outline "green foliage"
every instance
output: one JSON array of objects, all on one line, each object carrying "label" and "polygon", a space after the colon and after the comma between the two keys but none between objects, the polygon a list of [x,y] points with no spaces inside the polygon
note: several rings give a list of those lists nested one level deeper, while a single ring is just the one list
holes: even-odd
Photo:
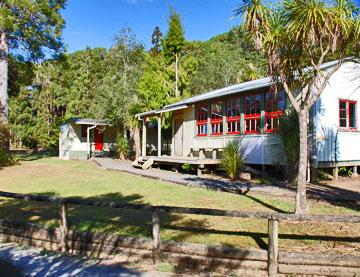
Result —
[{"label": "green foliage", "polygon": [[[89,48],[69,54],[59,55],[51,59],[36,63],[25,62],[21,57],[10,57],[10,98],[10,111],[9,118],[15,141],[21,141],[22,145],[31,148],[57,149],[60,123],[71,117],[89,117],[108,120],[121,132],[129,132],[133,142],[139,144],[139,122],[135,117],[136,113],[157,109],[198,93],[252,79],[263,75],[263,58],[251,47],[251,40],[241,28],[235,28],[206,42],[186,42],[180,17],[175,11],[170,10],[169,27],[164,39],[159,28],[155,28],[152,38],[153,48],[147,53],[130,28],[123,28],[115,37],[115,42],[109,50],[101,48]],[[163,123],[165,127],[169,127],[170,118],[165,116]],[[178,77],[176,81],[176,77],[175,54],[178,59]],[[130,153],[134,147],[129,145]]]},{"label": "green foliage", "polygon": [[184,47],[185,43],[184,31],[182,25],[181,21],[180,16],[172,7],[170,10],[169,27],[169,29],[165,37],[162,42],[162,46],[165,58],[167,63],[170,64],[174,62],[175,60],[175,55],[176,55],[180,54]]},{"label": "green foliage", "polygon": [[10,129],[8,124],[1,120],[0,121],[0,167],[7,166],[13,163],[14,161],[11,157],[8,152],[4,147],[4,145],[6,145],[10,139]]},{"label": "green foliage", "polygon": [[262,77],[264,74],[263,66],[264,60],[258,53],[247,51],[237,45],[223,39],[217,38],[219,39],[212,40],[201,45],[196,58],[197,58],[198,67],[196,72],[191,77],[189,90],[194,94],[199,94],[211,90]]},{"label": "green foliage", "polygon": [[129,153],[129,146],[128,141],[124,136],[124,134],[120,134],[117,139],[116,145],[117,155],[118,153],[118,158],[122,159],[122,160],[127,158]]},{"label": "green foliage", "polygon": [[21,49],[21,53],[27,52],[31,58],[40,58],[44,57],[44,48],[46,48],[57,51],[62,46],[61,33],[65,23],[61,15],[60,10],[64,8],[66,1],[64,0],[47,0],[41,1],[23,0],[19,1],[5,0],[0,3],[0,28],[1,32],[4,32],[10,49]]},{"label": "green foliage", "polygon": [[234,180],[241,169],[244,164],[243,155],[241,147],[241,141],[237,141],[233,140],[235,141],[231,141],[225,146],[221,160],[221,168],[224,169],[228,177]]},{"label": "green foliage", "polygon": [[[282,144],[283,142],[284,150],[286,155],[288,170],[288,174],[291,179],[295,179],[296,175],[299,158],[299,121],[297,112],[291,108],[286,110],[285,114],[280,119],[279,133],[282,139]],[[282,153],[278,153],[278,155],[283,155]]]},{"label": "green foliage", "polygon": [[161,52],[162,48],[161,44],[163,35],[159,27],[157,26],[156,26],[153,32],[152,37],[152,45],[153,45],[151,49],[150,50],[151,55],[154,56],[158,55]]},{"label": "green foliage", "polygon": [[176,272],[176,266],[174,264],[168,263],[160,263],[162,264],[158,264],[155,269],[157,270],[155,271],[162,272]]},{"label": "green foliage", "polygon": [[193,168],[191,164],[185,163],[186,164],[182,164],[181,169],[184,173],[189,173],[193,171]]},{"label": "green foliage", "polygon": [[338,174],[342,176],[349,177],[351,177],[353,172],[352,169],[353,168],[341,167],[340,166]]}]

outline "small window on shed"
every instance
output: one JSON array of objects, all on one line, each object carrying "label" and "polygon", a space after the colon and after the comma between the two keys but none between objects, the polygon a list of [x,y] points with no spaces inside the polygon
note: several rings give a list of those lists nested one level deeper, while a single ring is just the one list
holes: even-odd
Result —
[{"label": "small window on shed", "polygon": [[87,127],[89,126],[85,125],[81,125],[81,137],[86,138],[87,136]]}]

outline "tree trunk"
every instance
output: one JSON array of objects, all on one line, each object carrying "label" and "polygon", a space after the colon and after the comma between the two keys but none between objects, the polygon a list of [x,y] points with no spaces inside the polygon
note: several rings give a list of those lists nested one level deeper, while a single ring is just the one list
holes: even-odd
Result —
[{"label": "tree trunk", "polygon": [[7,122],[8,116],[8,90],[7,92],[8,86],[8,48],[6,36],[4,32],[0,32],[0,102],[3,114],[2,113],[3,117]]},{"label": "tree trunk", "polygon": [[176,98],[180,97],[178,87],[178,54],[175,54],[175,92]]},{"label": "tree trunk", "polygon": [[133,130],[133,136],[135,147],[135,157],[136,159],[140,157],[141,155],[141,143],[140,134],[140,130],[138,126],[135,126]]},{"label": "tree trunk", "polygon": [[306,108],[300,110],[299,115],[300,144],[299,147],[299,163],[297,181],[297,186],[296,203],[295,214],[301,214],[308,213],[309,211],[307,203],[306,193],[307,175],[308,151],[308,109]]}]

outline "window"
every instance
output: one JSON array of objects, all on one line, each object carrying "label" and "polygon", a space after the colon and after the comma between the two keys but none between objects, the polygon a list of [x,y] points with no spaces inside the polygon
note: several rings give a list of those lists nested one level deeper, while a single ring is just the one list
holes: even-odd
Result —
[{"label": "window", "polygon": [[81,125],[81,137],[86,138],[87,136],[87,129],[88,125]]},{"label": "window", "polygon": [[207,134],[207,128],[208,110],[208,104],[204,103],[203,104],[199,104],[197,107],[197,135],[200,136],[206,136]]},{"label": "window", "polygon": [[283,114],[286,107],[286,98],[284,93],[280,92],[276,94],[271,92],[267,92],[265,95],[265,132],[269,132],[268,133],[277,131],[279,128],[280,118]]},{"label": "window", "polygon": [[211,129],[211,135],[221,135],[223,132],[223,114],[224,116],[223,109],[223,101],[219,100],[211,103],[211,115],[210,119]]},{"label": "window", "polygon": [[341,100],[339,102],[339,120],[340,128],[353,130],[357,129],[356,111],[356,107],[357,101]]},{"label": "window", "polygon": [[227,128],[227,134],[239,134],[240,132],[240,99],[237,97],[232,97],[234,98],[229,98],[227,101]]},{"label": "window", "polygon": [[245,96],[245,127],[245,134],[259,133],[260,131],[260,123],[261,101],[261,95],[259,94],[253,94],[255,95],[251,95]]}]

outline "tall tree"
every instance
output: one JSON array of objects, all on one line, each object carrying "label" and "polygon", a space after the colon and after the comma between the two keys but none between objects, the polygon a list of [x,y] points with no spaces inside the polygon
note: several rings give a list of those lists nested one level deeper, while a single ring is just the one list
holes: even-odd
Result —
[{"label": "tall tree", "polygon": [[[337,72],[343,62],[348,48],[351,43],[355,43],[359,39],[360,21],[357,14],[358,8],[351,0],[286,0],[281,2],[274,8],[264,5],[261,0],[244,0],[243,5],[239,6],[235,12],[237,15],[245,13],[245,27],[254,35],[257,48],[267,54],[269,66],[269,73],[274,79],[275,84],[279,84],[285,91],[291,104],[298,114],[299,122],[299,159],[296,201],[296,213],[308,213],[308,208],[306,194],[308,155],[308,133],[309,111],[326,87],[330,78]],[[327,70],[321,70],[321,66],[329,57],[338,59],[333,67]],[[303,69],[310,64],[311,68]]]},{"label": "tall tree", "polygon": [[0,3],[0,102],[4,109],[5,119],[8,115],[8,71],[9,49],[22,53],[27,54],[32,58],[43,58],[47,50],[56,50],[60,49],[62,45],[61,40],[61,32],[64,25],[64,21],[59,11],[64,8],[66,0],[23,0],[19,1],[9,0],[2,0]]},{"label": "tall tree", "polygon": [[184,32],[181,21],[180,16],[172,7],[170,10],[169,27],[168,31],[165,38],[164,38],[162,43],[164,55],[166,60],[169,65],[174,64],[175,68],[175,97],[180,97],[179,86],[179,62],[181,54],[182,49],[184,48],[185,42]]},{"label": "tall tree", "polygon": [[152,56],[157,56],[161,51],[162,46],[161,45],[162,37],[163,35],[159,27],[157,26],[156,26],[153,32],[152,37],[152,47],[150,50],[150,54],[151,52]]},{"label": "tall tree", "polygon": [[106,68],[101,84],[97,89],[98,91],[95,98],[93,99],[94,105],[95,116],[101,118],[108,119],[116,127],[125,131],[129,131],[134,143],[135,157],[141,156],[139,121],[134,121],[138,99],[138,90],[137,90],[139,79],[142,73],[141,65],[144,61],[145,53],[143,45],[137,40],[135,35],[130,28],[123,28],[116,36],[114,45],[110,48],[104,62],[104,68]]}]

